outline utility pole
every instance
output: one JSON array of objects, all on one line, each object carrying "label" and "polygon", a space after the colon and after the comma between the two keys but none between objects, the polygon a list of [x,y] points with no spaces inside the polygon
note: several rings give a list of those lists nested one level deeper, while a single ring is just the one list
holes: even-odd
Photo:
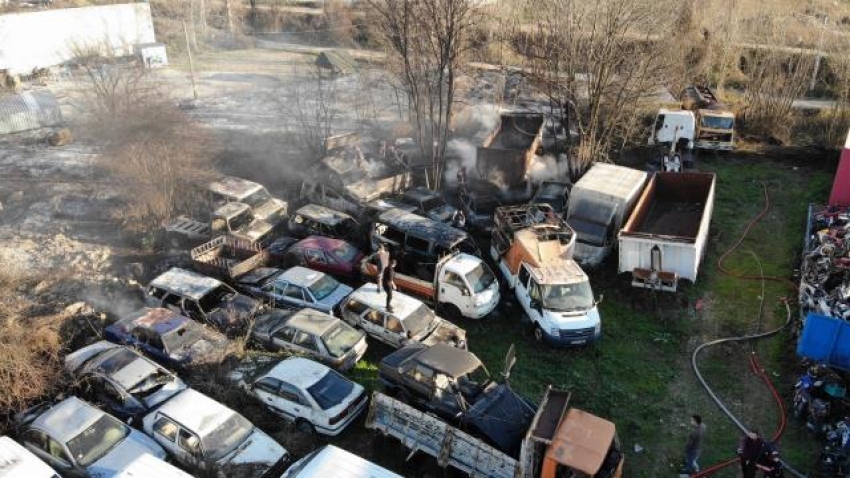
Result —
[{"label": "utility pole", "polygon": [[182,22],[184,33],[186,49],[188,56],[191,78],[194,99],[197,100],[198,96],[196,86],[195,73],[193,63],[192,54],[189,41],[189,37],[187,27],[184,19]]},{"label": "utility pole", "polygon": [[824,16],[815,58],[814,67],[809,87],[810,92],[814,90],[816,86],[817,78],[821,62],[822,54],[823,43],[825,31],[828,21],[828,16]]}]

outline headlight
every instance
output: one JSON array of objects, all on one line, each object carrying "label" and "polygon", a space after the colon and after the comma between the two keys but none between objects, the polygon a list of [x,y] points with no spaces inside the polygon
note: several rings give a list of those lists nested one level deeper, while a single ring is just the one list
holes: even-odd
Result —
[{"label": "headlight", "polygon": [[488,302],[488,298],[489,294],[479,294],[475,296],[474,303],[476,307],[480,307],[484,305]]},{"label": "headlight", "polygon": [[551,336],[555,337],[559,337],[559,329],[554,327],[553,327],[550,332]]}]

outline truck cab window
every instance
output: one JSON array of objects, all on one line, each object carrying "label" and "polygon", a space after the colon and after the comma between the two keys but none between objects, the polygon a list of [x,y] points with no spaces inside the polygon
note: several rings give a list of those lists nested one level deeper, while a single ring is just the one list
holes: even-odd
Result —
[{"label": "truck cab window", "polygon": [[444,282],[445,284],[454,286],[462,290],[466,287],[464,282],[462,278],[458,275],[452,272],[447,272],[444,277]]}]

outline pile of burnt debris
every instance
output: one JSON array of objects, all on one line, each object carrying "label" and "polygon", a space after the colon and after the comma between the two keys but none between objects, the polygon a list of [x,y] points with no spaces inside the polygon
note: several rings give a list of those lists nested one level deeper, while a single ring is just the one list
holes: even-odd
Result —
[{"label": "pile of burnt debris", "polygon": [[800,298],[801,313],[804,318],[810,313],[839,318],[850,319],[850,242],[850,208],[833,206],[824,207],[812,205],[809,211],[809,222],[801,267]]}]

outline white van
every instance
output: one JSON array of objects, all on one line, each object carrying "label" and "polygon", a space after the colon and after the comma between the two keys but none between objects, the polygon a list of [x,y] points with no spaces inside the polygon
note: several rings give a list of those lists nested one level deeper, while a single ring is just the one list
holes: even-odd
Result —
[{"label": "white van", "polygon": [[58,474],[42,460],[18,443],[5,435],[0,438],[0,478],[14,478],[18,477],[35,478],[59,478]]},{"label": "white van", "polygon": [[332,445],[326,446],[309,454],[289,467],[280,478],[402,478],[402,477],[360,457]]}]

